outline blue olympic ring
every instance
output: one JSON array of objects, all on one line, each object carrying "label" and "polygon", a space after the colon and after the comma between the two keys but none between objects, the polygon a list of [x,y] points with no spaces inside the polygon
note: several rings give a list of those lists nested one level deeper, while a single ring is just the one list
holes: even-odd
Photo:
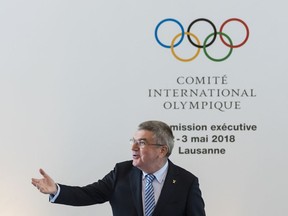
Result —
[{"label": "blue olympic ring", "polygon": [[178,43],[177,43],[173,46],[176,47],[181,44],[184,38],[185,33],[183,25],[177,20],[176,19],[168,18],[166,19],[165,19],[158,23],[157,27],[156,25],[155,33],[155,37],[158,43],[162,46],[166,48],[171,48],[171,46],[163,44],[159,39],[158,34],[158,30],[160,26],[161,25],[165,22],[169,22],[170,21],[174,22],[179,25],[179,26],[181,29],[181,37]]}]

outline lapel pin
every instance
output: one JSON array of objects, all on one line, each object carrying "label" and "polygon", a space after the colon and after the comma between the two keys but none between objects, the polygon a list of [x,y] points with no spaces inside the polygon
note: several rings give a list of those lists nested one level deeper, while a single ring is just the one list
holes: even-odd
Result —
[{"label": "lapel pin", "polygon": [[177,183],[176,182],[176,180],[173,180],[173,184]]}]

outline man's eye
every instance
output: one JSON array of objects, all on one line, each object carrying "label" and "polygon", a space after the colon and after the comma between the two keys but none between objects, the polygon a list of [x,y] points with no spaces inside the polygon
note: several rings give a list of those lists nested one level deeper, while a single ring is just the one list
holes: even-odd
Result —
[{"label": "man's eye", "polygon": [[144,141],[139,141],[140,146],[141,145],[145,145],[147,143]]}]

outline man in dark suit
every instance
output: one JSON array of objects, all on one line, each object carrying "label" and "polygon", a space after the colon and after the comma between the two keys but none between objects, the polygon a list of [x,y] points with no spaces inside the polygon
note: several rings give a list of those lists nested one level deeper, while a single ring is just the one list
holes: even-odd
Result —
[{"label": "man in dark suit", "polygon": [[[172,131],[168,125],[159,121],[147,121],[140,124],[134,136],[131,140],[132,150],[132,161],[127,161],[116,164],[113,170],[102,179],[89,185],[82,187],[69,186],[61,184],[57,184],[40,168],[40,172],[43,178],[39,179],[32,178],[32,184],[45,194],[50,194],[50,202],[75,206],[82,206],[103,203],[109,201],[111,205],[114,216],[205,216],[204,204],[198,182],[198,178],[186,170],[173,164],[168,158],[172,152],[174,144],[174,137]],[[152,176],[151,183],[148,179]]]}]

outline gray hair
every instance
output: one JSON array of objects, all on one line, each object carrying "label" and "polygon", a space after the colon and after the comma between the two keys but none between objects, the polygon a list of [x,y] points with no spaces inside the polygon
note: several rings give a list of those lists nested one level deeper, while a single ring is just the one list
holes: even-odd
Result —
[{"label": "gray hair", "polygon": [[159,121],[147,121],[140,123],[138,126],[138,130],[145,130],[153,132],[155,141],[160,144],[166,145],[168,149],[167,155],[165,156],[169,157],[171,155],[173,147],[174,147],[174,136],[172,131],[170,127],[166,123]]}]

